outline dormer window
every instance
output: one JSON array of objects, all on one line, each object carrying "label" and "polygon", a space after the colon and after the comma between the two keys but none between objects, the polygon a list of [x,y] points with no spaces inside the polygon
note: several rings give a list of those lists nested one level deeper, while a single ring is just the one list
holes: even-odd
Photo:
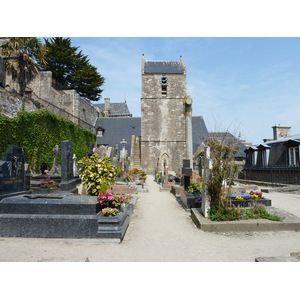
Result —
[{"label": "dormer window", "polygon": [[287,156],[288,161],[287,161],[289,166],[299,166],[300,164],[300,157],[299,155],[300,151],[299,150],[300,146],[300,142],[299,140],[295,140],[289,139],[291,140],[286,141],[283,145],[287,147]]},{"label": "dormer window", "polygon": [[97,129],[97,136],[98,136],[102,137],[104,133],[104,131],[105,131],[103,127],[99,126]]}]

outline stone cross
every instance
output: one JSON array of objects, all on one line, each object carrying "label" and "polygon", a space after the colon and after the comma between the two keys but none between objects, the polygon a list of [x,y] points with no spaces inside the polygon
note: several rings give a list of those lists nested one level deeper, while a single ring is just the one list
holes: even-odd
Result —
[{"label": "stone cross", "polygon": [[55,145],[55,147],[53,151],[54,155],[53,164],[51,170],[49,172],[49,174],[55,175],[53,174],[58,174],[57,159],[59,152],[59,146],[57,145]]},{"label": "stone cross", "polygon": [[120,163],[121,167],[120,165],[122,171],[126,170],[125,169],[125,164],[127,156],[127,150],[125,148],[125,144],[127,144],[127,142],[124,138],[120,143],[121,143],[123,147],[120,152]]},{"label": "stone cross", "polygon": [[73,175],[76,176],[78,175],[77,160],[76,154],[74,153],[72,158],[73,160]]},{"label": "stone cross", "polygon": [[208,180],[210,172],[210,169],[212,169],[212,161],[210,158],[210,148],[209,146],[205,146],[204,153],[204,180],[205,184],[204,189],[202,195],[202,201],[201,210],[204,217],[208,217],[208,210],[210,207],[210,196],[208,193],[206,182]]}]

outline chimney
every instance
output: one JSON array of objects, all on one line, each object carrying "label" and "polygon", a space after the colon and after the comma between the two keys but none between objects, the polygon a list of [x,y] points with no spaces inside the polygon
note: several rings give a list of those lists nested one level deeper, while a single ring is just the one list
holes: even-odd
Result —
[{"label": "chimney", "polygon": [[104,98],[104,103],[105,101],[104,105],[104,109],[105,111],[109,111],[110,109],[110,98]]},{"label": "chimney", "polygon": [[279,124],[280,125],[276,125],[272,127],[273,129],[273,140],[275,140],[286,137],[290,135],[290,131],[291,127],[289,126],[282,126]]}]

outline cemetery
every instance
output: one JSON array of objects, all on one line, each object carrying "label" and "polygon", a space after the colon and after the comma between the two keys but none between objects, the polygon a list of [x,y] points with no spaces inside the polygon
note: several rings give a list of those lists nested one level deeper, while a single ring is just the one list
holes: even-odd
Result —
[{"label": "cemetery", "polygon": [[163,201],[164,195],[171,193],[174,197],[174,204],[190,214],[190,221],[202,231],[213,232],[300,231],[300,218],[292,214],[276,208],[272,206],[272,197],[266,197],[257,185],[241,184],[238,180],[244,146],[237,139],[222,133],[208,133],[202,117],[192,117],[192,98],[186,94],[186,69],[181,57],[179,61],[146,61],[143,54],[142,61],[142,79],[141,118],[132,118],[122,104],[122,111],[113,111],[108,97],[105,101],[104,115],[95,118],[93,131],[84,129],[45,110],[33,113],[21,112],[16,118],[10,119],[1,116],[1,133],[5,147],[0,162],[0,237],[47,238],[70,239],[96,239],[103,242],[122,242],[129,227],[142,193],[148,193],[148,182],[153,178],[160,191],[159,200]]},{"label": "cemetery", "polygon": [[[136,195],[138,191],[138,186],[135,182],[135,176],[130,185],[118,184],[110,185],[113,192],[106,198],[114,200],[106,203],[99,199],[103,186],[97,192],[78,194],[77,186],[81,185],[81,180],[77,173],[78,168],[72,152],[72,141],[64,140],[61,144],[61,166],[56,165],[58,151],[54,151],[53,166],[49,172],[32,177],[35,186],[30,189],[30,175],[26,174],[24,160],[24,151],[17,146],[10,145],[7,152],[3,153],[1,162],[0,175],[0,236],[15,237],[56,238],[97,238],[105,240],[121,242],[125,235],[136,200]],[[103,213],[104,208],[112,208],[118,212],[114,214]],[[116,183],[115,172],[110,178],[112,183]],[[116,168],[107,163],[105,167]],[[45,185],[46,178],[49,184]],[[107,177],[103,184],[107,183]],[[104,159],[108,162],[108,158]]]}]

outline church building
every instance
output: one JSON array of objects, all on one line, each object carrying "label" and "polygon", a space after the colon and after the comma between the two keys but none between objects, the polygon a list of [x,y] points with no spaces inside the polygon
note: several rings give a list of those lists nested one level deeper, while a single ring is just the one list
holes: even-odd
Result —
[{"label": "church building", "polygon": [[208,134],[203,118],[200,116],[196,117],[192,117],[192,99],[187,95],[186,80],[186,69],[181,57],[179,61],[146,61],[143,54],[141,69],[142,85],[141,108],[141,118],[132,118],[127,116],[109,117],[101,117],[97,119],[95,126],[98,133],[96,144],[114,147],[124,139],[127,141],[127,148],[131,161],[131,167],[136,167],[144,169],[149,174],[153,174],[157,171],[162,171],[166,166],[170,171],[177,172],[181,172],[183,159],[190,159],[192,165],[193,154]]}]

